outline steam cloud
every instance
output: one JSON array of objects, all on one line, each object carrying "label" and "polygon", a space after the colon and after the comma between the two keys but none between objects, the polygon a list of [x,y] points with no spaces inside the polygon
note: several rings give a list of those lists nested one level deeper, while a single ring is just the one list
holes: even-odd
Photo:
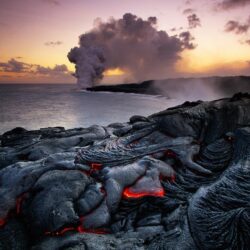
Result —
[{"label": "steam cloud", "polygon": [[44,43],[46,47],[47,46],[52,46],[53,47],[58,46],[63,44],[63,42],[61,41],[52,42],[54,41],[49,41]]},{"label": "steam cloud", "polygon": [[248,21],[248,22],[244,24],[240,24],[238,21],[232,20],[228,21],[225,26],[225,31],[228,32],[234,32],[236,34],[242,34],[247,32],[250,27],[250,17]]},{"label": "steam cloud", "polygon": [[189,28],[191,29],[195,28],[199,26],[201,26],[201,22],[199,17],[195,14],[192,14],[187,17],[188,18]]},{"label": "steam cloud", "polygon": [[80,47],[75,47],[68,52],[68,57],[69,61],[75,64],[75,73],[73,74],[77,79],[78,84],[81,88],[85,88],[92,87],[93,83],[97,82],[103,78],[103,73],[105,69],[104,65],[105,61],[103,50],[99,47],[92,45],[91,41],[92,41],[91,37],[86,36],[81,38],[81,43]]},{"label": "steam cloud", "polygon": [[250,4],[250,0],[222,0],[224,1],[220,1],[217,5],[218,9],[225,10],[231,9],[239,7],[243,7]]},{"label": "steam cloud", "polygon": [[[225,26],[225,31],[228,32],[232,32],[236,34],[237,35],[246,34],[250,28],[250,15],[248,19],[246,22],[242,24],[237,21],[233,20],[228,21]],[[250,45],[250,39],[246,39],[243,43]]]},{"label": "steam cloud", "polygon": [[119,68],[130,74],[130,81],[134,80],[139,81],[147,79],[152,79],[166,77],[173,72],[175,64],[180,58],[180,54],[183,50],[196,48],[193,42],[194,39],[188,31],[180,33],[179,35],[169,36],[165,31],[157,30],[157,17],[149,17],[146,21],[132,14],[127,13],[120,19],[111,18],[108,22],[97,21],[94,28],[89,32],[80,36],[79,47],[72,48],[68,55],[69,60],[76,65],[75,75],[80,86],[84,88],[88,87],[102,78],[104,69]]},{"label": "steam cloud", "polygon": [[46,67],[36,64],[31,64],[16,60],[15,58],[11,58],[8,62],[0,62],[0,72],[11,73],[20,73],[37,74],[54,76],[57,75],[66,75],[71,73],[68,69],[66,65],[62,64],[63,65],[56,65],[53,67]]}]

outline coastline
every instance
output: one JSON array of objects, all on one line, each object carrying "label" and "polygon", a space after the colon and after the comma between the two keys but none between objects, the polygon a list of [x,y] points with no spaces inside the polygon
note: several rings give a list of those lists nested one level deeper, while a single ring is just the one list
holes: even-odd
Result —
[{"label": "coastline", "polygon": [[[124,244],[130,249],[153,249],[162,245],[179,249],[187,248],[191,249],[215,247],[224,242],[224,236],[229,240],[231,231],[238,227],[237,209],[245,211],[250,184],[248,163],[250,158],[249,146],[250,140],[250,95],[240,93],[231,97],[208,102],[186,102],[181,105],[167,109],[149,116],[132,116],[128,122],[111,124],[107,126],[95,126],[67,130],[62,127],[47,128],[31,131],[20,128],[16,128],[1,135],[0,162],[0,248],[3,241],[12,249],[21,246],[25,249],[57,249],[61,247],[74,246],[77,250],[83,244],[92,249],[117,249]],[[237,231],[237,243],[230,242],[245,249],[245,242],[240,240],[249,237],[242,231]],[[224,220],[228,219],[235,221],[228,227],[224,227]],[[216,220],[215,230],[210,229]]]}]

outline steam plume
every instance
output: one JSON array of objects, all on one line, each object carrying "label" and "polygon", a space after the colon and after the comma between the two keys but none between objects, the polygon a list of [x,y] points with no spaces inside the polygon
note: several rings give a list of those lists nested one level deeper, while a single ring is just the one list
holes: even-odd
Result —
[{"label": "steam plume", "polygon": [[104,69],[119,68],[127,73],[130,77],[129,81],[141,81],[143,80],[167,77],[173,73],[175,64],[179,59],[182,51],[188,49],[194,49],[193,38],[189,32],[183,32],[178,35],[170,36],[164,31],[157,29],[157,17],[149,17],[146,21],[130,13],[126,13],[121,19],[117,19],[111,18],[108,22],[96,21],[95,26],[91,31],[80,36],[79,47],[75,47],[69,52],[68,57],[71,62],[76,64],[76,70],[75,75],[80,86],[86,88],[102,78]]},{"label": "steam plume", "polygon": [[104,64],[105,60],[104,57],[103,52],[99,47],[93,46],[88,42],[86,37],[84,44],[83,45],[79,47],[75,47],[68,52],[68,57],[69,61],[75,64],[75,72],[73,75],[77,78],[77,82],[79,86],[79,87],[84,88],[92,87],[93,83],[98,81],[98,80],[102,79],[104,70]]}]

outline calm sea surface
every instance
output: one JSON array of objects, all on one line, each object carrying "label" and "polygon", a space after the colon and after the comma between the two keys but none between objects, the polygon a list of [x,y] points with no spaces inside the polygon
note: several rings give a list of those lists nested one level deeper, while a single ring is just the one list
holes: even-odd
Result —
[{"label": "calm sea surface", "polygon": [[87,127],[94,124],[103,125],[107,125],[114,122],[126,122],[131,116],[136,114],[146,116],[165,109],[173,104],[173,101],[163,97],[140,95],[120,93],[100,93],[78,91],[74,85],[42,84],[20,84],[12,85],[2,84],[0,87],[0,134],[15,127],[20,126],[29,129],[38,129],[43,127],[56,126],[63,126],[66,128],[83,127]]}]

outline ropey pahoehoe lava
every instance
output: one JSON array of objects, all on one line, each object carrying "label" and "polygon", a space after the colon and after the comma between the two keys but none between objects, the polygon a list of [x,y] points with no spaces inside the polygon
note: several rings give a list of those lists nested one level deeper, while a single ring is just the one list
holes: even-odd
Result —
[{"label": "ropey pahoehoe lava", "polygon": [[1,135],[0,162],[0,249],[179,249],[248,249],[250,242],[250,125],[250,95],[240,93],[232,97],[209,102],[187,102],[179,106],[168,109],[148,117],[134,116],[126,123],[114,123],[106,127],[98,126],[66,130],[59,127],[28,131],[22,128],[17,128]]}]

